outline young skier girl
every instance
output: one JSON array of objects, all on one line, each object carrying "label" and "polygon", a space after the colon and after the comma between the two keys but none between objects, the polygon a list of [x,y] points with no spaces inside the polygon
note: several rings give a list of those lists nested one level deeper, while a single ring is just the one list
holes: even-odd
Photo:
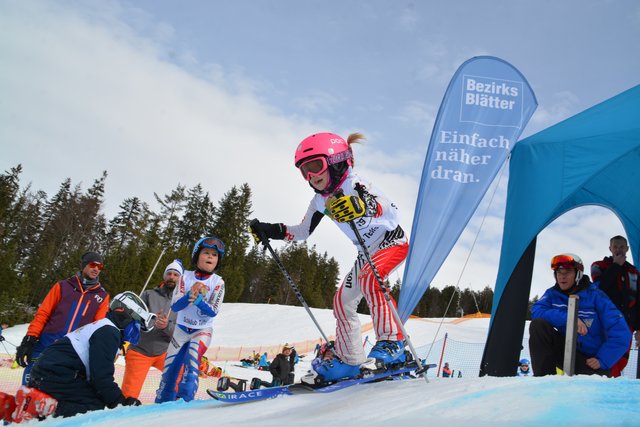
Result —
[{"label": "young skier girl", "polygon": [[[301,223],[297,225],[272,224],[257,221],[252,224],[252,231],[256,236],[290,241],[307,239],[325,215],[330,217],[358,248],[358,255],[353,267],[344,279],[334,297],[333,310],[337,325],[333,358],[326,357],[314,368],[321,380],[330,381],[357,376],[360,372],[360,366],[374,358],[388,365],[405,362],[403,335],[393,318],[384,296],[348,222],[353,220],[365,243],[380,276],[384,279],[406,258],[408,251],[408,240],[398,221],[398,208],[368,181],[355,174],[353,170],[354,160],[351,145],[363,139],[360,133],[351,134],[346,141],[334,133],[318,133],[305,138],[298,146],[295,153],[295,164],[316,194],[312,199]],[[377,340],[367,359],[364,352],[360,330],[360,323],[356,309],[363,295],[370,309]]]},{"label": "young skier girl", "polygon": [[[192,263],[195,267],[195,271],[185,271],[173,293],[171,309],[177,313],[176,326],[168,348],[162,377],[156,396],[156,403],[171,401],[181,398],[187,401],[192,401],[198,388],[200,360],[211,342],[213,318],[218,314],[224,295],[224,280],[214,272],[224,257],[225,249],[224,243],[216,237],[204,237],[195,244],[192,253]],[[183,364],[184,372],[176,393],[176,382]]]}]

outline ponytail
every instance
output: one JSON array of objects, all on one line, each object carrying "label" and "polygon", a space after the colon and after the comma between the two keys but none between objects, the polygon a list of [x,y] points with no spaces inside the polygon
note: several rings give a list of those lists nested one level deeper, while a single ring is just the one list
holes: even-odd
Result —
[{"label": "ponytail", "polygon": [[[361,133],[357,132],[349,135],[347,139],[347,143],[351,150],[351,145],[356,143],[360,143],[366,139],[364,135]],[[352,160],[351,158],[352,167],[354,166],[355,162],[355,158],[352,153]]]}]

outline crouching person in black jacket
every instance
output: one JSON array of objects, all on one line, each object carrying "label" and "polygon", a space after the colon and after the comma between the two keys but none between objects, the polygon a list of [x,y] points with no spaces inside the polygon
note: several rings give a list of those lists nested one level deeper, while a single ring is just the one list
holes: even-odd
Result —
[{"label": "crouching person in black jacket", "polygon": [[141,330],[151,330],[156,316],[149,313],[145,304],[138,296],[131,292],[123,292],[115,297],[105,318],[94,322],[71,332],[48,347],[42,354],[32,369],[28,385],[49,395],[58,401],[54,416],[68,417],[85,412],[107,408],[113,408],[120,404],[127,406],[140,405],[140,401],[132,397],[126,398],[114,379],[114,361],[123,342],[137,343]]},{"label": "crouching person in black jacket", "polygon": [[281,353],[274,358],[269,367],[269,370],[273,377],[272,385],[286,385],[293,384],[294,380],[294,376],[292,375],[292,366],[295,364],[291,362],[295,355],[295,351],[293,347],[287,343],[283,347]]}]

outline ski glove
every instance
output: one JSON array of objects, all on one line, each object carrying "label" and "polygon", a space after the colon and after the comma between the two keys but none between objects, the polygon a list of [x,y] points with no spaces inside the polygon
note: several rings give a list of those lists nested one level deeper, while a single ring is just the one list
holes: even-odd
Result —
[{"label": "ski glove", "polygon": [[249,225],[250,231],[254,238],[257,244],[261,242],[266,239],[284,240],[286,233],[286,228],[284,224],[280,223],[264,223],[254,218]]},{"label": "ski glove", "polygon": [[365,206],[363,201],[357,196],[339,196],[329,203],[329,211],[332,218],[341,223],[348,222],[365,215]]},{"label": "ski glove", "polygon": [[139,406],[141,405],[141,401],[133,397],[127,397],[123,399],[122,404],[124,406]]},{"label": "ski glove", "polygon": [[38,342],[39,338],[35,336],[31,336],[27,335],[23,339],[21,343],[16,350],[16,360],[18,364],[22,367],[27,367],[27,365],[31,363],[32,359],[32,353],[35,346]]}]

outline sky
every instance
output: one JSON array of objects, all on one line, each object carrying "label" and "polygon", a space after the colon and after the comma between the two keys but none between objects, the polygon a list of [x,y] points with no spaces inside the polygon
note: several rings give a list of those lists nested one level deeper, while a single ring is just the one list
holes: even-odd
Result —
[{"label": "sky", "polygon": [[[377,383],[360,386],[324,395],[285,396],[270,400],[242,405],[230,405],[209,399],[134,407],[120,407],[113,410],[98,411],[63,420],[51,419],[38,424],[42,426],[110,426],[122,422],[139,427],[151,427],[175,425],[201,427],[203,419],[241,426],[276,426],[289,425],[314,426],[332,424],[373,427],[393,425],[466,426],[530,426],[553,425],[589,427],[594,426],[636,426],[640,411],[640,396],[637,392],[638,380],[623,377],[615,379],[591,376],[504,377],[480,377],[466,369],[462,378],[440,378],[430,369],[428,383],[423,379]],[[214,345],[253,345],[257,343],[270,345],[319,337],[317,331],[302,307],[253,304],[224,304],[214,323]],[[412,319],[407,322],[407,328],[421,357],[437,336],[440,340],[446,331],[450,339],[446,356],[452,368],[458,370],[462,359],[451,358],[450,348],[457,343],[484,343],[487,334],[488,319]],[[237,368],[226,374],[246,379],[265,374],[264,379],[270,380],[269,374],[252,369]],[[334,323],[331,310],[314,310],[313,311],[321,327],[329,329]],[[19,341],[28,325],[19,325],[3,331],[9,343]],[[477,367],[482,354],[482,345],[464,353],[464,358],[473,359]],[[306,356],[296,366],[296,377],[309,369],[311,357]],[[438,360],[438,353],[432,355],[427,361]],[[371,319],[361,315],[363,323]],[[243,313],[245,321],[237,321]],[[216,362],[217,366],[230,366]],[[525,330],[525,342],[529,335]]]},{"label": "sky", "polygon": [[[22,184],[53,195],[66,177],[86,189],[107,170],[104,214],[112,218],[125,198],[137,196],[156,208],[153,193],[167,194],[179,184],[193,187],[199,183],[217,201],[232,187],[248,183],[253,192],[253,215],[263,221],[296,224],[302,217],[313,194],[293,165],[293,152],[300,140],[315,132],[330,131],[344,136],[356,131],[366,134],[367,142],[355,148],[356,170],[384,191],[401,209],[403,229],[410,231],[422,168],[434,119],[450,78],[463,61],[478,55],[493,55],[508,61],[526,76],[540,104],[522,136],[530,135],[638,84],[637,71],[640,67],[640,6],[636,1],[442,2],[381,1],[300,1],[252,2],[139,0],[77,1],[6,1],[0,1],[0,171],[23,164]],[[432,283],[437,287],[453,284],[478,291],[495,283],[500,252],[508,171],[504,169]],[[547,227],[539,236],[531,296],[554,284],[548,265],[552,255],[562,252],[578,253],[588,265],[608,254],[608,238],[625,232],[616,217],[604,209],[591,207],[574,210]],[[351,266],[357,249],[328,221],[323,221],[308,242],[337,259],[344,275]],[[402,267],[390,276],[392,281],[402,277]]]}]

